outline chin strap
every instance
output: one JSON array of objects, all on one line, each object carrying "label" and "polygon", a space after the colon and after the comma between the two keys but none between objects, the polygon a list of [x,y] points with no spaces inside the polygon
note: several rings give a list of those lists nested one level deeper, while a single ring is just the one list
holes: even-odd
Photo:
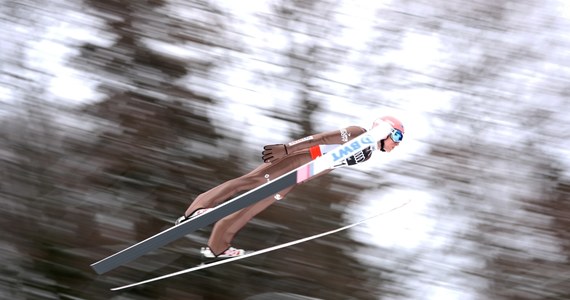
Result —
[{"label": "chin strap", "polygon": [[384,141],[386,140],[384,139],[380,141],[381,147],[380,146],[380,151],[385,152],[384,145]]}]

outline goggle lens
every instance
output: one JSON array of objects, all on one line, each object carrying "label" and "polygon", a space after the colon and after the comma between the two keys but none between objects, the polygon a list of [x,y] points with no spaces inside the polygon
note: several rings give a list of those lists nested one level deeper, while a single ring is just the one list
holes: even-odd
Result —
[{"label": "goggle lens", "polygon": [[391,133],[391,138],[394,142],[398,143],[402,141],[403,137],[403,132],[397,129],[393,129]]}]

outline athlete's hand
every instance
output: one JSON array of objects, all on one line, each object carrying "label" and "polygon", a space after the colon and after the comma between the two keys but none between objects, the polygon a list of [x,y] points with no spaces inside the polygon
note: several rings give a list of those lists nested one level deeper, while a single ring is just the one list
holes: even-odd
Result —
[{"label": "athlete's hand", "polygon": [[285,144],[274,144],[272,145],[268,145],[264,146],[264,150],[262,152],[262,158],[265,163],[270,163],[287,155],[288,155],[288,152]]}]

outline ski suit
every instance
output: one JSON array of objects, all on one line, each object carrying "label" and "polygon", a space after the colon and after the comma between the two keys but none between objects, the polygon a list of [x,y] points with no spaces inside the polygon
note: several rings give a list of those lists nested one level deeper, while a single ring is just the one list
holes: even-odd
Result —
[{"label": "ski suit", "polygon": [[[210,208],[222,203],[238,193],[250,190],[297,168],[323,154],[328,150],[346,142],[366,132],[364,128],[357,126],[350,126],[342,129],[313,135],[285,144],[287,154],[272,161],[264,163],[249,173],[221,184],[197,196],[186,211],[185,215],[189,216],[199,209]],[[284,198],[295,186],[291,186],[274,195],[225,217],[216,222],[208,242],[211,251],[217,256],[230,247],[232,239],[251,219],[276,201]],[[370,158],[372,151],[368,149],[354,155],[350,164],[359,163]],[[319,176],[326,174],[332,170],[332,168],[318,175]]]}]

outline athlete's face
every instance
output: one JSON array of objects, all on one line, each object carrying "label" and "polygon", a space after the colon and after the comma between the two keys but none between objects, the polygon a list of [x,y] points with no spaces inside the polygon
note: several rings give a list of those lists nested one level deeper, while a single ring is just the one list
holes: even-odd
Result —
[{"label": "athlete's face", "polygon": [[[389,152],[399,145],[399,143],[394,142],[391,137],[387,137],[384,141],[384,150],[385,152]],[[379,140],[377,147],[378,145],[378,149],[381,149],[381,143]]]}]

